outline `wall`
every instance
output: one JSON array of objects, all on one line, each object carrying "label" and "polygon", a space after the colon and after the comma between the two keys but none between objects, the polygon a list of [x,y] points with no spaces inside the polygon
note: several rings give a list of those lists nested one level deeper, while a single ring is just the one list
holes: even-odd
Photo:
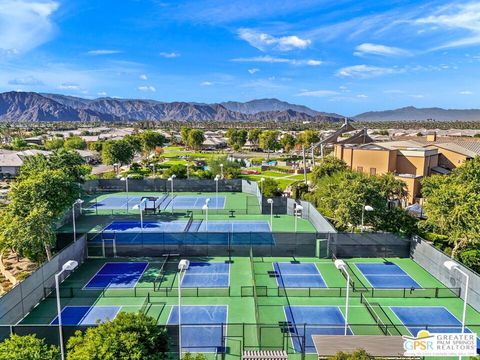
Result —
[{"label": "wall", "polygon": [[466,161],[468,157],[464,155],[451,151],[445,149],[439,148],[440,153],[439,160],[439,165],[443,166],[450,169],[453,169],[459,166],[464,162]]},{"label": "wall", "polygon": [[54,276],[62,267],[65,262],[69,260],[75,260],[82,264],[85,260],[87,255],[86,248],[86,236],[83,236],[60,252],[50,261],[44,264],[27,278],[19,283],[0,299],[0,324],[15,324],[23,318],[47,295],[45,288],[54,288],[55,285]]},{"label": "wall", "polygon": [[[444,261],[453,260],[448,256],[434,247],[428,242],[418,236],[414,236],[412,240],[411,253],[412,259],[424,268],[432,275],[442,282],[448,288],[461,287],[462,289],[461,297],[464,298],[465,281],[465,277],[457,271],[452,273],[447,268],[443,266]],[[469,269],[463,265],[457,262],[460,268],[470,276],[468,299],[469,304],[478,311],[480,311],[480,275]]]},{"label": "wall", "polygon": [[358,166],[363,168],[362,172],[370,174],[370,168],[375,168],[377,174],[382,174],[395,171],[396,164],[395,163],[396,157],[392,156],[391,153],[396,153],[396,151],[384,150],[360,149],[356,149],[345,147],[337,146],[335,148],[335,156],[340,159],[346,162],[349,167],[353,170],[358,172]]}]

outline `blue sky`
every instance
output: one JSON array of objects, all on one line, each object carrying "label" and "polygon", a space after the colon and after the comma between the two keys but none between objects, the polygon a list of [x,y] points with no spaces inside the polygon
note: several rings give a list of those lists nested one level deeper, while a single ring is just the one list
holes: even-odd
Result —
[{"label": "blue sky", "polygon": [[230,100],[246,101],[256,98],[274,97],[320,110],[352,115],[365,111],[388,109],[411,105],[422,107],[436,106],[448,108],[478,108],[480,91],[480,2],[472,2],[392,0],[388,1],[264,0],[260,1],[174,0],[0,0],[0,91],[16,90],[60,93],[90,98],[100,97],[149,98],[164,101],[220,102]]}]

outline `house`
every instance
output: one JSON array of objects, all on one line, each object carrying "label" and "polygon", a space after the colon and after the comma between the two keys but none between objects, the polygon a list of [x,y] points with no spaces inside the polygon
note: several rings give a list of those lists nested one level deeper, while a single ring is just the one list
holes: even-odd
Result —
[{"label": "house", "polygon": [[0,150],[0,177],[14,177],[18,175],[20,168],[23,164],[25,158],[29,156],[34,156],[38,154],[48,155],[51,152],[41,150],[29,149],[31,150],[18,151]]}]

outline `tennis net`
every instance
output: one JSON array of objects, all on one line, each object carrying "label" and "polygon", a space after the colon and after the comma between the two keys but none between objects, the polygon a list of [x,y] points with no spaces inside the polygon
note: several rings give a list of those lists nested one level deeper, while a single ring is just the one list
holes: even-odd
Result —
[{"label": "tennis net", "polygon": [[187,223],[185,227],[184,232],[188,232],[189,231],[191,226],[193,222],[193,213],[190,213],[188,222]]},{"label": "tennis net", "polygon": [[148,292],[143,303],[140,309],[140,312],[144,314],[146,314],[148,312],[150,301],[150,295]]},{"label": "tennis net", "polygon": [[257,327],[257,336],[258,344],[260,345],[261,338],[260,333],[260,320],[259,311],[258,296],[256,288],[255,272],[255,268],[253,256],[253,251],[251,246],[250,248],[250,260],[252,277],[253,287],[253,293],[255,308],[255,315]]},{"label": "tennis net", "polygon": [[372,305],[363,294],[360,295],[361,302],[366,308],[384,335],[389,335],[388,329],[387,325],[383,322],[379,315],[377,314]]}]

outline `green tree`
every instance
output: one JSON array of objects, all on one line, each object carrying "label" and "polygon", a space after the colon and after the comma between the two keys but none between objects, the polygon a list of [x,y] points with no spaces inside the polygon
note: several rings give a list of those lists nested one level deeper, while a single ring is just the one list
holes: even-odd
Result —
[{"label": "green tree", "polygon": [[67,149],[74,150],[72,149],[80,150],[84,150],[87,148],[87,144],[81,137],[77,136],[72,136],[68,138],[67,138],[64,143],[64,147]]},{"label": "green tree", "polygon": [[289,133],[284,133],[280,139],[280,142],[284,151],[284,152],[288,153],[289,152],[295,147],[296,141],[295,137]]},{"label": "green tree", "polygon": [[319,142],[319,136],[317,131],[308,129],[308,130],[303,131],[298,137],[298,142],[306,147],[310,146],[315,143]]},{"label": "green tree", "polygon": [[325,176],[330,176],[337,172],[347,171],[348,167],[347,164],[342,160],[332,156],[327,156],[322,158],[313,169],[312,173],[314,182],[318,181],[321,178]]},{"label": "green tree", "polygon": [[34,335],[30,335],[22,336],[13,334],[8,338],[0,343],[0,360],[60,360],[60,354],[59,349],[55,346],[45,344],[45,340],[39,339]]},{"label": "green tree", "polygon": [[174,174],[176,175],[176,178],[183,179],[187,178],[187,169],[185,165],[181,164],[176,164],[174,165],[173,165],[168,169],[165,170],[163,174],[164,174],[164,177],[168,177],[167,178]]},{"label": "green tree", "polygon": [[207,358],[204,354],[200,353],[197,353],[193,354],[189,352],[188,352],[182,356],[182,360],[207,360]]},{"label": "green tree", "polygon": [[364,349],[360,349],[353,352],[354,353],[349,353],[339,352],[333,356],[328,358],[328,360],[374,360],[375,358],[367,353]]},{"label": "green tree", "polygon": [[223,166],[223,173],[225,179],[231,179],[238,178],[241,173],[241,166],[239,163],[227,160],[226,157],[216,157],[218,158],[213,158],[208,161],[207,164],[212,177],[214,177],[221,174],[221,163]]},{"label": "green tree", "polygon": [[275,151],[281,149],[281,145],[278,140],[279,135],[279,131],[270,130],[266,130],[261,133],[259,137],[259,146],[262,150],[267,151],[267,160],[269,159],[270,153],[270,152]]},{"label": "green tree", "polygon": [[118,140],[114,141],[110,140],[105,142],[102,149],[102,162],[107,165],[112,165],[116,163],[121,165],[125,164],[129,164],[133,159],[135,154],[135,150],[133,146],[126,140]]},{"label": "green tree", "polygon": [[253,144],[258,146],[259,142],[259,139],[261,132],[262,134],[262,130],[257,128],[253,128],[248,131],[248,141],[249,141]]},{"label": "green tree", "polygon": [[279,187],[279,186],[278,182],[271,178],[265,178],[263,182],[263,184],[259,184],[259,185],[262,191],[263,196],[267,198],[278,196],[282,195],[282,191]]},{"label": "green tree", "polygon": [[143,148],[143,140],[140,134],[131,134],[127,135],[122,139],[124,140],[130,144],[134,151],[134,152],[138,153],[142,152]]},{"label": "green tree", "polygon": [[184,126],[182,126],[180,130],[181,138],[182,143],[187,147],[189,146],[189,133],[192,129],[188,127]]},{"label": "green tree", "polygon": [[14,150],[21,150],[25,149],[28,145],[25,139],[18,137],[12,138],[11,145]]},{"label": "green tree", "polygon": [[168,337],[165,329],[156,324],[156,320],[143,314],[127,313],[120,312],[113,321],[108,321],[92,328],[87,329],[84,333],[77,331],[74,336],[70,337],[67,344],[67,360],[120,360],[141,359],[150,360],[165,359],[168,348]]},{"label": "green tree", "polygon": [[193,149],[195,150],[199,150],[205,140],[204,132],[202,130],[198,129],[191,129],[188,133],[188,146]]},{"label": "green tree", "polygon": [[428,229],[439,234],[449,236],[453,245],[452,252],[452,256],[458,258],[462,250],[464,249],[477,247],[480,241],[480,205],[480,157],[476,157],[457,168],[448,176],[433,176],[422,178],[422,193],[425,199],[425,210],[427,217],[425,224]]},{"label": "green tree", "polygon": [[92,142],[88,144],[88,149],[92,151],[99,152],[103,151],[102,150],[103,145],[103,141],[95,141],[97,142]]},{"label": "green tree", "polygon": [[161,147],[165,144],[166,140],[164,136],[161,133],[150,130],[147,130],[142,133],[141,132],[141,137],[143,145],[143,148],[144,152],[149,153],[156,149],[157,147]]},{"label": "green tree", "polygon": [[247,140],[247,136],[248,134],[246,130],[244,129],[237,129],[231,128],[227,130],[226,137],[227,137],[229,146],[231,146],[233,150],[237,151],[242,148],[245,144]]},{"label": "green tree", "polygon": [[45,141],[44,145],[47,150],[56,150],[62,148],[64,145],[64,139],[60,137],[54,137],[50,139]]}]

